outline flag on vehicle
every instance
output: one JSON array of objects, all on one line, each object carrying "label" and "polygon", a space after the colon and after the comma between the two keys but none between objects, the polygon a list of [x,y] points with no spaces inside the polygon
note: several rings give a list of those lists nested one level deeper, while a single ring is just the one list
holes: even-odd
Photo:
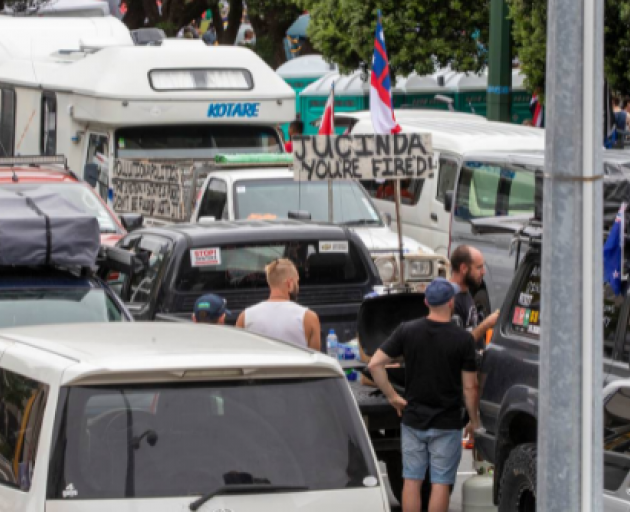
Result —
[{"label": "flag on vehicle", "polygon": [[327,101],[318,132],[318,135],[335,135],[334,124],[334,81]]},{"label": "flag on vehicle", "polygon": [[623,273],[623,251],[625,239],[625,217],[626,203],[622,203],[605,243],[603,256],[604,260],[604,281],[609,283],[615,295],[620,295]]},{"label": "flag on vehicle", "polygon": [[379,9],[378,15],[374,45],[374,50],[371,76],[370,99],[370,108],[373,127],[376,134],[393,134],[401,132],[401,128],[396,121],[393,109],[389,66],[381,20],[381,14]]},{"label": "flag on vehicle", "polygon": [[530,111],[532,115],[532,126],[537,127],[544,127],[544,110],[539,98],[537,94],[533,94],[530,103]]}]

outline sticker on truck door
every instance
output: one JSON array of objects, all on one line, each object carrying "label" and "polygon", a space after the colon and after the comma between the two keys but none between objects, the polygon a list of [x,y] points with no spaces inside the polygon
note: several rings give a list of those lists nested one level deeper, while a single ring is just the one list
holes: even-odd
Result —
[{"label": "sticker on truck door", "polygon": [[191,267],[197,267],[216,266],[221,265],[221,253],[220,248],[206,248],[202,249],[193,249],[190,251],[191,263]]},{"label": "sticker on truck door", "polygon": [[349,246],[348,241],[319,241],[319,253],[349,253]]}]

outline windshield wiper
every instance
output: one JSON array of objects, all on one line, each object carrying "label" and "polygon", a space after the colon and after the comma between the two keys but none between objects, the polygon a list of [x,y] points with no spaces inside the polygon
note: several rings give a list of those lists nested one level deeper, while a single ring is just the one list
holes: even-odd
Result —
[{"label": "windshield wiper", "polygon": [[376,220],[370,219],[356,219],[352,220],[346,221],[338,223],[341,225],[348,226],[374,225],[380,225],[380,222]]},{"label": "windshield wiper", "polygon": [[188,508],[192,511],[196,511],[204,504],[211,499],[216,496],[228,494],[268,493],[296,491],[305,491],[310,489],[305,486],[283,485],[259,484],[235,484],[222,486],[192,502]]}]

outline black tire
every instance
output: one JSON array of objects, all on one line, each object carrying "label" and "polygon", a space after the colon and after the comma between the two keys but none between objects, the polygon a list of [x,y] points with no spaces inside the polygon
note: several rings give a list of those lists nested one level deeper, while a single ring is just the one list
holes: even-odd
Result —
[{"label": "black tire", "polygon": [[536,482],[537,446],[531,443],[519,445],[512,450],[505,464],[501,478],[498,512],[536,512]]},{"label": "black tire", "polygon": [[478,311],[483,313],[484,318],[487,318],[492,312],[488,293],[486,289],[481,289],[476,292],[473,298],[476,307]]}]

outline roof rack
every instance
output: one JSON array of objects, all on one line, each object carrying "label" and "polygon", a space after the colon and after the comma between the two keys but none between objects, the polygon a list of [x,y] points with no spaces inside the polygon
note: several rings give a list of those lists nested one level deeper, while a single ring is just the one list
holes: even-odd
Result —
[{"label": "roof rack", "polygon": [[0,166],[4,166],[9,167],[19,165],[30,166],[53,165],[62,165],[67,170],[67,160],[65,156],[61,155],[50,156],[32,155],[30,156],[4,157],[0,157]]},{"label": "roof rack", "polygon": [[214,163],[222,168],[241,168],[264,167],[290,167],[293,163],[293,158],[292,154],[282,153],[258,153],[254,154],[225,154],[215,155]]}]

